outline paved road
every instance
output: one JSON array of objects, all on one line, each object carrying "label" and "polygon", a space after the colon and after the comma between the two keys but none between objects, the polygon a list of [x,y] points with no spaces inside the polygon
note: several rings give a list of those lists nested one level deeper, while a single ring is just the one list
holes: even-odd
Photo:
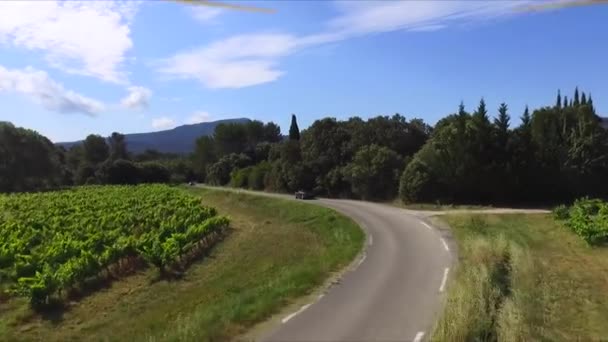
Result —
[{"label": "paved road", "polygon": [[453,260],[451,243],[448,237],[442,237],[441,231],[431,228],[426,222],[402,209],[378,204],[358,201],[321,199],[309,202],[332,208],[354,219],[367,233],[366,251],[356,263],[354,270],[348,272],[321,298],[286,316],[261,339],[265,341],[403,341],[426,340],[442,304],[442,296],[449,273]]},{"label": "paved road", "polygon": [[[334,209],[354,219],[367,233],[366,249],[352,269],[344,274],[336,285],[332,286],[326,294],[307,303],[282,317],[276,324],[262,335],[262,341],[426,341],[442,306],[442,300],[455,260],[455,245],[452,241],[448,230],[438,229],[429,224],[428,217],[450,213],[543,213],[547,211],[537,210],[505,209],[437,211],[420,211],[408,210],[381,204],[349,200],[318,199],[308,202]],[[254,192],[268,196],[293,199],[293,196]]]}]

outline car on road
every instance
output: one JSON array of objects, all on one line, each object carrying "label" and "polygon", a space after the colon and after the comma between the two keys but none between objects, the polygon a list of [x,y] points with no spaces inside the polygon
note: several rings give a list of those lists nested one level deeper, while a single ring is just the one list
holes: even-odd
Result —
[{"label": "car on road", "polygon": [[295,199],[300,199],[304,200],[309,199],[314,199],[314,195],[312,192],[303,190],[302,190],[295,192]]}]

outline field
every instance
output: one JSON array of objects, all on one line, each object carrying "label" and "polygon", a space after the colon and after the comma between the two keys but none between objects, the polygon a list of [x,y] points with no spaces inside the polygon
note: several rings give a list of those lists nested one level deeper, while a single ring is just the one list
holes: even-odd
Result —
[{"label": "field", "polygon": [[604,247],[591,247],[583,240],[548,215],[452,215],[443,218],[452,228],[459,247],[460,262],[449,288],[446,309],[434,330],[433,341],[598,341],[608,336],[608,261],[608,249]]},{"label": "field", "polygon": [[59,312],[36,314],[24,299],[14,298],[0,302],[0,340],[43,340],[47,341],[98,340],[203,341],[232,339],[318,286],[331,274],[347,265],[362,248],[364,234],[352,221],[330,210],[312,205],[250,195],[199,189],[177,190],[182,195],[200,195],[197,203],[216,208],[219,213],[230,216],[230,233],[205,256],[194,261],[179,278],[159,278],[157,268],[144,268],[70,304],[68,308]]},{"label": "field", "polygon": [[87,282],[114,278],[144,261],[159,268],[163,274],[167,268],[178,264],[191,254],[211,244],[219,230],[228,225],[226,217],[216,216],[215,209],[202,206],[197,198],[165,186],[152,185],[132,187],[91,187],[55,192],[0,196],[0,235],[4,237],[0,245],[0,268],[2,285],[5,293],[26,297],[34,307],[42,307],[61,300],[71,293],[87,289]]}]

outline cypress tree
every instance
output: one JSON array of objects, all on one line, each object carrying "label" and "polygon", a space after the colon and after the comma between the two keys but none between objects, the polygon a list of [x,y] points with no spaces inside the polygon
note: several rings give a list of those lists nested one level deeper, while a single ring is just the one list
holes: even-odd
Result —
[{"label": "cypress tree", "polygon": [[581,105],[585,105],[587,104],[587,100],[586,95],[584,92],[582,92],[581,97]]},{"label": "cypress tree", "polygon": [[567,96],[564,96],[563,106],[564,108],[568,107],[568,100]]},{"label": "cypress tree", "polygon": [[588,99],[587,103],[590,107],[593,113],[595,113],[595,110],[593,106],[593,102],[591,94],[590,93]]},{"label": "cypress tree", "polygon": [[578,87],[576,87],[575,90],[574,96],[574,100],[573,104],[574,106],[578,106],[580,104],[579,95]]},{"label": "cypress tree", "polygon": [[295,114],[292,114],[291,125],[290,124],[289,135],[289,139],[292,140],[296,140],[296,141],[300,139],[300,133],[299,128],[297,124],[297,120]]},{"label": "cypress tree", "polygon": [[486,107],[485,100],[482,98],[477,109],[474,114],[474,117],[481,121],[488,121],[487,111]]},{"label": "cypress tree", "polygon": [[510,118],[507,112],[508,111],[508,107],[505,103],[501,103],[501,104],[498,111],[499,113],[498,117],[494,120],[494,123],[500,132],[504,134],[508,131],[509,126]]},{"label": "cypress tree", "polygon": [[463,102],[462,100],[460,104],[459,105],[458,114],[461,118],[462,117],[466,116],[467,112],[466,114],[465,107]]},{"label": "cypress tree", "polygon": [[557,108],[561,108],[561,94],[559,88],[558,90],[557,97],[556,106]]},{"label": "cypress tree", "polygon": [[529,109],[527,105],[526,104],[525,110],[521,118],[522,126],[525,127],[529,127],[531,122],[531,118],[529,113]]}]

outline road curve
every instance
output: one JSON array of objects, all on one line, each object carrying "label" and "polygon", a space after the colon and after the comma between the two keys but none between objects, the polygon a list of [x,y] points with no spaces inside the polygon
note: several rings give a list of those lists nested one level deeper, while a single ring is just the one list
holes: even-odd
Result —
[{"label": "road curve", "polygon": [[262,341],[417,341],[426,340],[442,305],[442,296],[451,267],[454,261],[452,243],[446,232],[433,228],[421,218],[403,209],[374,203],[349,200],[320,199],[308,202],[334,209],[356,221],[367,233],[366,249],[351,271],[346,272],[336,284],[323,296],[303,306],[298,310],[286,316],[275,326],[262,335]]}]

